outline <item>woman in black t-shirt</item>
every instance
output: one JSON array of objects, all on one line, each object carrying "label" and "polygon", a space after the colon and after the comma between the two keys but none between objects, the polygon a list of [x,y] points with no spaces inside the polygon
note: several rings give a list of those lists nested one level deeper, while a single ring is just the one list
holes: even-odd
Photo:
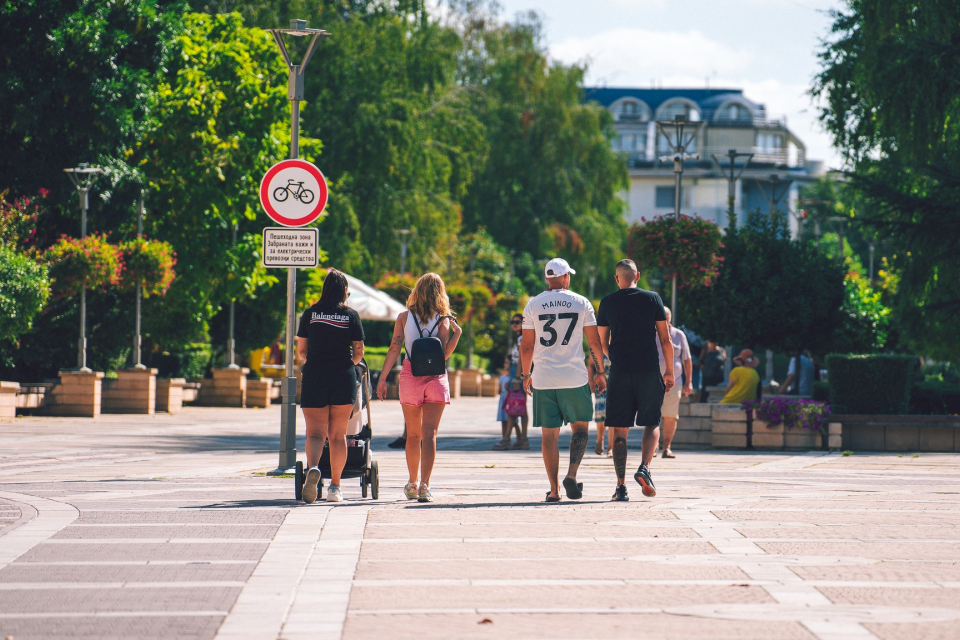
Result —
[{"label": "woman in black t-shirt", "polygon": [[306,451],[308,467],[302,492],[304,502],[311,503],[316,500],[321,476],[318,466],[325,442],[329,442],[331,475],[331,482],[327,495],[327,502],[341,502],[340,481],[347,454],[345,434],[358,391],[355,365],[359,363],[364,353],[364,334],[359,315],[344,304],[349,295],[346,275],[334,269],[330,269],[324,282],[320,300],[302,314],[297,335],[297,349],[302,362],[301,406],[306,423]]}]

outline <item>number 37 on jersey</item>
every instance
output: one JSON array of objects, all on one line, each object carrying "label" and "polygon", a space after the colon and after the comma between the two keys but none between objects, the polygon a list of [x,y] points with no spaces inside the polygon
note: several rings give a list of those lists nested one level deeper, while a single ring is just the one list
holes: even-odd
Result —
[{"label": "number 37 on jersey", "polygon": [[568,345],[573,335],[579,321],[579,313],[566,312],[568,313],[550,314],[541,314],[537,316],[538,321],[542,322],[539,340],[540,344],[545,347],[551,347],[557,343],[559,336],[558,330],[563,333],[561,345]]}]

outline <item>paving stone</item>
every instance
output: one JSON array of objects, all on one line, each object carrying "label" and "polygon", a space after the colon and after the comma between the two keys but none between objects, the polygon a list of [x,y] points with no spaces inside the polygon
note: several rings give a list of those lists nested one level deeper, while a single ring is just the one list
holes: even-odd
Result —
[{"label": "paving stone", "polygon": [[541,523],[517,524],[499,524],[492,528],[489,523],[457,523],[451,524],[392,526],[367,526],[365,539],[446,538],[526,538],[559,537],[591,538],[598,537],[629,537],[698,538],[699,536],[687,527],[666,528],[662,527],[652,528],[589,524],[567,523],[545,526]]},{"label": "paving stone", "polygon": [[368,560],[392,558],[399,556],[411,559],[466,559],[499,558],[576,557],[580,556],[623,557],[638,555],[678,554],[683,555],[716,553],[716,549],[708,542],[678,541],[621,543],[603,541],[586,544],[579,542],[563,542],[537,543],[521,542],[507,544],[479,542],[429,542],[420,544],[404,543],[364,543],[360,558]]},{"label": "paving stone", "polygon": [[0,614],[110,612],[128,611],[137,612],[164,611],[168,612],[201,611],[227,611],[239,595],[240,587],[183,587],[143,589],[113,588],[81,589],[61,589],[54,587],[46,589],[0,590]]},{"label": "paving stone", "polygon": [[[852,543],[830,542],[757,542],[758,546],[768,553],[786,555],[821,556],[851,556],[889,560],[895,560],[915,558],[918,552],[910,546],[889,542],[858,542]],[[948,560],[960,560],[960,541],[948,543],[934,542],[925,542],[923,552],[926,557]]]},{"label": "paving stone", "polygon": [[233,563],[191,563],[156,565],[141,564],[121,565],[111,564],[95,565],[69,565],[55,564],[13,563],[0,570],[0,583],[47,582],[57,583],[122,582],[196,582],[245,581],[250,575],[257,564],[252,561]]},{"label": "paving stone", "polygon": [[59,532],[53,539],[119,539],[140,538],[167,539],[186,538],[272,539],[280,525],[241,525],[201,526],[179,525],[157,526],[117,525],[106,525],[104,526],[70,526]]},{"label": "paving stone", "polygon": [[822,587],[818,589],[833,602],[843,604],[855,604],[914,607],[932,607],[952,609],[960,609],[960,589],[950,588],[921,589],[893,587],[874,588],[860,587]]},{"label": "paving stone", "polygon": [[260,510],[194,509],[184,509],[171,511],[105,511],[83,512],[74,524],[136,524],[159,523],[260,524],[281,524],[286,514],[285,510],[264,509]]},{"label": "paving stone", "polygon": [[955,640],[960,637],[960,621],[952,621],[948,622],[933,622],[921,624],[913,623],[863,624],[868,631],[873,633],[881,640]]},{"label": "paving stone", "polygon": [[498,613],[430,614],[412,615],[351,615],[347,619],[343,640],[366,640],[370,638],[388,637],[400,640],[416,640],[420,638],[456,638],[467,640],[518,638],[537,640],[593,639],[680,640],[813,640],[814,636],[799,624],[790,622],[756,622],[712,620],[705,624],[703,620],[659,614],[567,614],[553,612],[520,614]]},{"label": "paving stone", "polygon": [[795,566],[790,569],[806,580],[844,580],[897,582],[918,581],[945,581],[960,582],[960,563],[924,562],[883,562],[874,564],[851,566]]},{"label": "paving stone", "polygon": [[80,617],[74,616],[59,618],[48,617],[6,618],[0,620],[0,633],[18,640],[75,640],[79,639],[102,640],[156,640],[160,638],[175,638],[179,640],[206,640],[214,636],[223,619],[223,615],[183,616],[170,615],[166,616]]},{"label": "paving stone", "polygon": [[181,561],[256,560],[260,558],[267,547],[267,543],[227,543],[215,544],[171,543],[77,543],[73,544],[67,543],[42,543],[19,558],[17,562],[98,561],[107,561],[121,559],[128,561]]}]

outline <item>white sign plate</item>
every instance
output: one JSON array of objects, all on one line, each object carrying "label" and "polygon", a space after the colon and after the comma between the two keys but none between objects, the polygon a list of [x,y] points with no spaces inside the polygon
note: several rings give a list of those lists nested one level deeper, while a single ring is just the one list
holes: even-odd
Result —
[{"label": "white sign plate", "polygon": [[262,256],[262,263],[265,268],[309,268],[318,266],[318,228],[308,228],[268,227],[263,229]]}]

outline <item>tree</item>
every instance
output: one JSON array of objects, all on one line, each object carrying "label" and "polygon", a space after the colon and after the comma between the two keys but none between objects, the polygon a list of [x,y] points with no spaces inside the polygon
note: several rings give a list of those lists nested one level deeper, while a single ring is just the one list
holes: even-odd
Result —
[{"label": "tree", "polygon": [[484,227],[500,245],[539,259],[549,253],[569,257],[577,266],[598,265],[600,283],[612,283],[613,256],[622,255],[627,231],[622,215],[624,204],[618,195],[627,185],[626,163],[610,147],[614,135],[612,115],[597,104],[582,102],[583,67],[550,62],[543,44],[541,23],[534,13],[513,23],[502,23],[482,2],[455,2],[454,19],[464,41],[456,78],[487,133],[490,151],[486,165],[468,187],[463,209],[464,226],[471,230]]},{"label": "tree", "polygon": [[846,11],[834,11],[833,38],[826,40],[820,53],[821,69],[811,92],[826,101],[820,117],[850,165],[851,182],[865,195],[869,207],[856,219],[896,245],[891,262],[900,273],[900,285],[895,306],[896,324],[911,347],[944,360],[960,357],[960,346],[953,337],[956,316],[960,309],[960,255],[954,249],[960,230],[960,84],[955,70],[960,66],[960,4],[944,2],[848,0]]},{"label": "tree", "polygon": [[810,246],[792,241],[782,214],[771,220],[768,215],[757,211],[749,214],[746,225],[738,226],[732,218],[721,251],[722,264],[717,278],[710,286],[692,290],[684,299],[683,316],[687,326],[701,335],[724,344],[750,345],[790,353],[808,349],[815,353],[822,353],[829,348],[832,337],[842,321],[841,310],[845,295],[842,270],[837,264],[826,261]]},{"label": "tree", "polygon": [[33,319],[40,313],[47,301],[50,292],[46,268],[27,257],[7,247],[0,245],[0,346],[17,340],[32,327]]}]

